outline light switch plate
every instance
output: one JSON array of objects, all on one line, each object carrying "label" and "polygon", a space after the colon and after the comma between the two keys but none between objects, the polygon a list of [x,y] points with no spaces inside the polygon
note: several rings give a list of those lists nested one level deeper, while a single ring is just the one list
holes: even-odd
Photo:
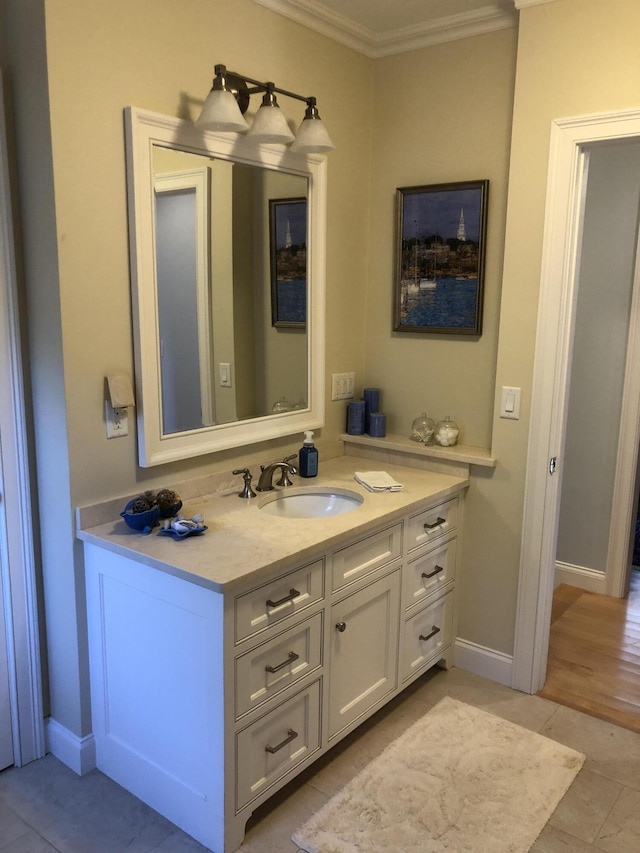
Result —
[{"label": "light switch plate", "polygon": [[509,386],[502,386],[500,413],[500,418],[519,420],[520,414],[521,388]]},{"label": "light switch plate", "polygon": [[332,394],[331,399],[336,400],[353,399],[354,395],[355,372],[344,373],[332,374]]},{"label": "light switch plate", "polygon": [[222,363],[222,361],[219,365],[219,381],[221,387],[232,387],[231,374],[231,363]]}]

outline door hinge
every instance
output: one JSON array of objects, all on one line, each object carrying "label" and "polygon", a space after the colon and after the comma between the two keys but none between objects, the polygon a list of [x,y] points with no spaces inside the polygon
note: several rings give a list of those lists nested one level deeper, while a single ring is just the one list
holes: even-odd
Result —
[{"label": "door hinge", "polygon": [[557,464],[557,457],[553,456],[550,460],[549,465],[549,474],[552,475],[555,473]]}]

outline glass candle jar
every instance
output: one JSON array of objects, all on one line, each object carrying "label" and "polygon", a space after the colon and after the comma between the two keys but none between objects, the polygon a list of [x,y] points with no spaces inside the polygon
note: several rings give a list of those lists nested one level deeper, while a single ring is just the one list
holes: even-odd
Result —
[{"label": "glass candle jar", "polygon": [[411,434],[410,438],[415,441],[419,441],[427,445],[433,445],[434,439],[435,425],[434,421],[424,411],[419,417],[415,418],[412,424]]}]

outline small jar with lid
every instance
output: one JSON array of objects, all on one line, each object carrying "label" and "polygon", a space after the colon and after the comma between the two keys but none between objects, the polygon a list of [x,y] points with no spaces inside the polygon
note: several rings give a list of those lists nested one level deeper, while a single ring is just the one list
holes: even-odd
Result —
[{"label": "small jar with lid", "polygon": [[459,428],[456,422],[447,415],[444,419],[438,422],[435,431],[435,441],[437,445],[445,447],[453,446],[457,444],[459,432]]},{"label": "small jar with lid", "polygon": [[419,417],[415,418],[412,424],[411,434],[410,438],[415,441],[421,442],[428,446],[433,445],[434,441],[435,423],[424,411]]}]

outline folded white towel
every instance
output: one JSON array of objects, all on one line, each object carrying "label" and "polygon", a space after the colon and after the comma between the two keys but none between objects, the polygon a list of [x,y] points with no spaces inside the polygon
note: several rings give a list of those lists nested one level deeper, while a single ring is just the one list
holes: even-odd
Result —
[{"label": "folded white towel", "polygon": [[392,491],[399,491],[403,489],[403,485],[390,476],[387,472],[381,471],[370,471],[366,472],[355,472],[355,480],[371,492]]}]

